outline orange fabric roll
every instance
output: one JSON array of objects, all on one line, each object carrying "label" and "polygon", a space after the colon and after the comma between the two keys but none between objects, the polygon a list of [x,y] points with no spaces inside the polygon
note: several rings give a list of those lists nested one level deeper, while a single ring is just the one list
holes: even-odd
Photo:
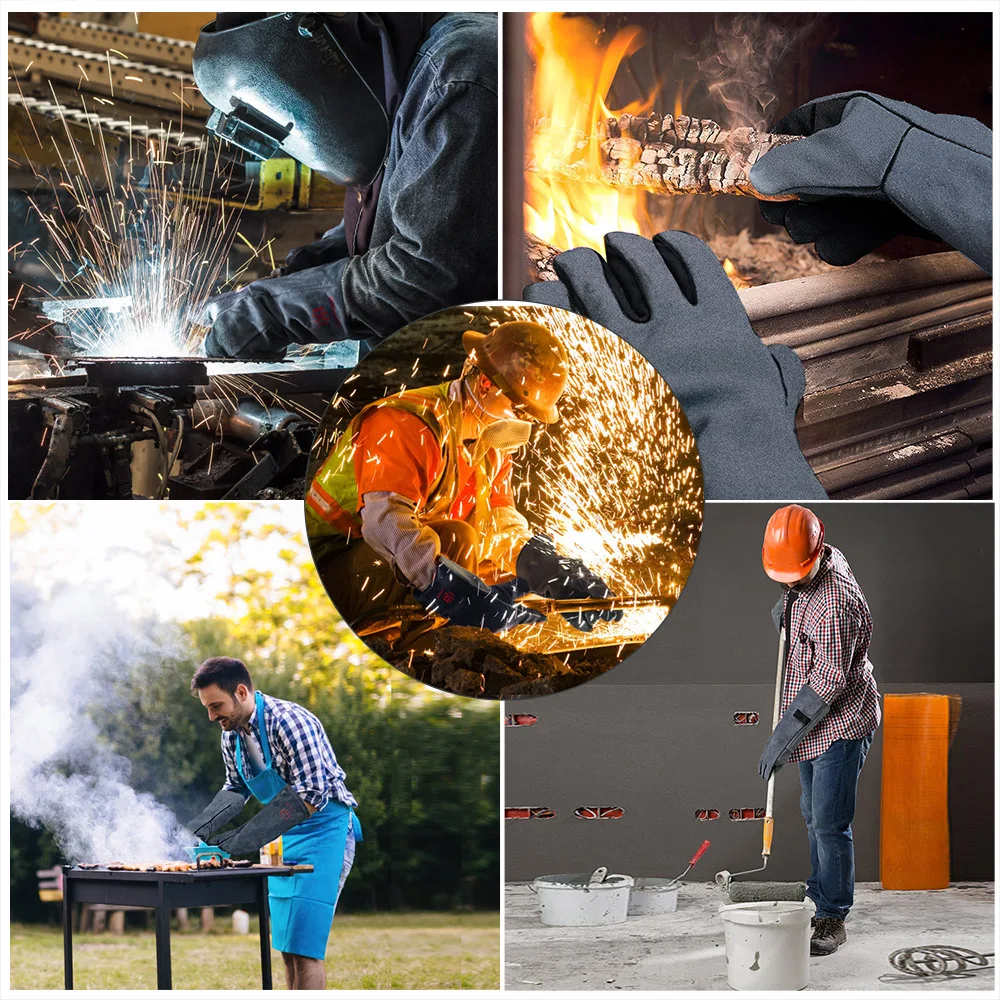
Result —
[{"label": "orange fabric roll", "polygon": [[948,695],[920,694],[886,694],[884,700],[881,805],[880,878],[884,890],[926,890],[947,888],[950,880],[950,853],[948,807],[948,762],[950,735],[951,705]]}]

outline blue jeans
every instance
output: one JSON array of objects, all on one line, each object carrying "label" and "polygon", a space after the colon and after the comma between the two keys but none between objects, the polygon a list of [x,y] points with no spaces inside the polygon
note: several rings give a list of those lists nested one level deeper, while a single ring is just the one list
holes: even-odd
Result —
[{"label": "blue jeans", "polygon": [[807,895],[816,903],[816,918],[829,917],[845,919],[851,908],[854,896],[854,851],[852,826],[855,811],[858,780],[873,739],[872,734],[861,739],[836,741],[823,753],[812,760],[799,762],[801,791],[800,807],[807,829],[810,844],[811,874],[807,882]]}]

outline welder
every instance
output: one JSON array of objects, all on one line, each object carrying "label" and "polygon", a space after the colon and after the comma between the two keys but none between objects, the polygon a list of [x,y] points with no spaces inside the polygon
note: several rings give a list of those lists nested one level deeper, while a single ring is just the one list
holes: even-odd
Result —
[{"label": "welder", "polygon": [[447,306],[496,297],[498,98],[496,13],[366,13],[221,13],[202,30],[194,54],[194,75],[200,91],[215,110],[208,127],[249,155],[264,159],[282,152],[346,187],[344,220],[316,242],[290,252],[281,274],[215,298],[208,307],[206,351],[213,355],[267,358],[281,357],[288,346],[355,339],[375,343],[409,322]]},{"label": "welder", "polygon": [[[283,954],[288,989],[326,989],[324,958],[338,899],[353,864],[356,843],[362,842],[361,826],[353,811],[358,806],[319,719],[295,703],[271,697],[255,690],[249,669],[238,659],[218,655],[203,662],[194,673],[190,688],[208,711],[209,720],[220,724],[226,781],[208,807],[188,824],[202,852],[220,851],[228,855],[257,854],[260,848],[281,837],[283,865],[312,865],[314,870],[268,879],[272,946]],[[246,823],[227,833],[214,836],[243,810],[251,795],[264,807]]]},{"label": "welder", "polygon": [[847,939],[845,921],[854,899],[854,853],[852,831],[859,777],[881,717],[879,693],[867,655],[872,634],[872,619],[866,599],[843,553],[824,541],[824,525],[812,510],[795,504],[779,508],[767,522],[762,549],[763,568],[769,577],[782,585],[785,591],[771,612],[776,629],[785,631],[785,657],[780,719],[760,756],[759,775],[766,780],[786,763],[798,762],[801,791],[800,805],[809,838],[811,865],[806,894],[817,905],[810,951],[814,955],[832,955]]},{"label": "welder", "polygon": [[[528,592],[555,600],[613,597],[605,582],[578,559],[560,553],[550,536],[534,532],[515,504],[512,482],[514,454],[528,442],[533,424],[552,424],[560,418],[558,404],[567,380],[569,360],[562,342],[546,327],[535,322],[515,321],[499,325],[486,334],[468,330],[461,337],[466,357],[459,379],[382,398],[360,410],[339,436],[311,484],[306,497],[307,527],[317,568],[335,605],[348,624],[386,608],[416,603],[453,624],[485,628],[497,632],[546,617],[515,600]],[[565,612],[564,618],[579,631],[591,631],[598,620],[619,621],[623,612],[611,608]]]}]

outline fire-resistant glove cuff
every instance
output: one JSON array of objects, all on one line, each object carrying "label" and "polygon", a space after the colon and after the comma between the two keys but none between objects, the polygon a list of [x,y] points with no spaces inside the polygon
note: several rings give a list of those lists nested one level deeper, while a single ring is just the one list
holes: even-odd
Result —
[{"label": "fire-resistant glove cuff", "polygon": [[187,826],[194,836],[202,840],[209,838],[238,815],[246,805],[246,796],[236,791],[224,787],[215,796],[209,806],[189,822]]},{"label": "fire-resistant glove cuff", "polygon": [[206,355],[261,360],[280,360],[291,344],[329,343],[349,339],[343,319],[345,315],[341,287],[341,275],[347,260],[339,260],[282,277],[258,280],[237,291],[218,296],[209,301],[206,311],[206,321],[210,329],[205,341]]},{"label": "fire-resistant glove cuff", "polygon": [[496,633],[518,625],[545,621],[545,615],[517,603],[514,599],[517,593],[516,582],[488,586],[478,577],[442,556],[438,560],[433,580],[427,588],[413,591],[415,598],[430,612],[448,619],[454,625],[483,628]]},{"label": "fire-resistant glove cuff", "polygon": [[552,260],[559,282],[540,282],[525,289],[525,299],[577,311],[622,337],[652,364],[669,385],[681,405],[698,443],[706,499],[773,499],[788,501],[828,498],[800,450],[795,431],[795,413],[806,386],[801,362],[789,347],[766,347],[754,331],[736,292],[712,250],[700,239],[686,232],[669,231],[648,240],[635,234],[611,233],[605,237],[607,262],[591,249],[577,248],[560,254]]},{"label": "fire-resistant glove cuff", "polygon": [[810,685],[806,684],[798,693],[786,712],[782,716],[765,747],[759,763],[759,774],[762,779],[767,780],[783,766],[800,743],[822,720],[830,711],[830,704],[820,697]]},{"label": "fire-resistant glove cuff", "polygon": [[[545,534],[536,534],[523,545],[516,561],[516,575],[521,589],[553,600],[599,598],[607,598],[615,596],[602,579],[578,559],[559,554],[552,539]],[[583,632],[590,632],[598,620],[616,622],[622,619],[624,613],[616,608],[563,613],[562,617],[573,627]]]},{"label": "fire-resistant glove cuff", "polygon": [[285,833],[299,823],[309,818],[309,812],[304,802],[291,787],[285,786],[263,809],[246,823],[236,829],[217,838],[216,845],[231,855],[245,855],[253,853]]},{"label": "fire-resistant glove cuff", "polygon": [[798,194],[800,201],[761,202],[761,211],[767,221],[784,226],[797,243],[814,243],[818,256],[831,264],[849,264],[899,234],[921,235],[946,241],[989,272],[992,266],[992,136],[990,128],[972,118],[931,113],[906,103],[859,91],[818,99],[800,107],[771,127],[772,133],[805,135],[800,141],[773,148],[754,164],[749,177],[759,193],[770,196]]},{"label": "fire-resistant glove cuff", "polygon": [[279,270],[283,276],[318,266],[327,264],[348,257],[347,239],[342,224],[322,235],[323,237],[311,243],[290,250],[286,257],[285,263]]}]

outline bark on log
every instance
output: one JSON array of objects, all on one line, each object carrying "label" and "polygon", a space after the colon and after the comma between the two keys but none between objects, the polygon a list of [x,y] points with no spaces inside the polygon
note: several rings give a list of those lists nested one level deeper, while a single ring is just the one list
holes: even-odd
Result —
[{"label": "bark on log", "polygon": [[528,262],[530,282],[558,280],[551,263],[553,258],[563,251],[545,243],[530,233],[525,232],[524,236],[526,257]]},{"label": "bark on log", "polygon": [[[766,200],[794,200],[795,196],[764,197],[751,184],[748,173],[755,162],[772,149],[795,141],[802,137],[763,133],[752,127],[739,127],[728,131],[712,120],[652,113],[647,116],[624,115],[602,122],[593,138],[579,132],[574,138],[574,160],[559,163],[551,157],[541,160],[528,158],[527,170],[555,174],[583,182],[602,182],[615,187],[639,188],[666,195],[678,195],[695,193],[744,195]],[[535,125],[536,138],[543,138],[557,127],[543,120]],[[597,156],[596,166],[592,161],[595,143]],[[551,148],[552,142],[542,141],[541,146]]]}]

